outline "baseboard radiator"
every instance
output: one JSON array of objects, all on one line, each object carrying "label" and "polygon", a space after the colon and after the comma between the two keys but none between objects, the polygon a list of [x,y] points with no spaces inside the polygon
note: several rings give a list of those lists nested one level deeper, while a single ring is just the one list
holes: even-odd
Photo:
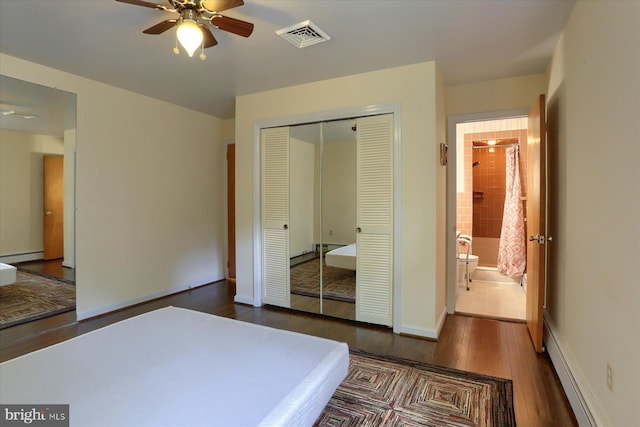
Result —
[{"label": "baseboard radiator", "polygon": [[545,315],[544,320],[544,340],[547,351],[554,367],[580,427],[597,427],[601,426],[593,409],[593,405],[589,405],[580,387],[580,382],[574,374],[573,364],[566,355],[565,346],[556,330],[552,321]]},{"label": "baseboard radiator", "polygon": [[4,255],[0,256],[0,262],[8,264],[31,261],[44,259],[44,252],[40,251],[32,252],[18,254]]}]

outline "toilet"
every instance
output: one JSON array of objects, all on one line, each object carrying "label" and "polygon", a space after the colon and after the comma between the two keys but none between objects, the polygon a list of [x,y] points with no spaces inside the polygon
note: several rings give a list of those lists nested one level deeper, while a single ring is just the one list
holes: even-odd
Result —
[{"label": "toilet", "polygon": [[465,235],[461,235],[457,237],[458,249],[456,257],[457,259],[457,268],[456,277],[458,283],[463,284],[466,282],[466,287],[469,291],[469,282],[471,282],[471,273],[475,271],[478,265],[479,257],[472,254],[472,237]]}]

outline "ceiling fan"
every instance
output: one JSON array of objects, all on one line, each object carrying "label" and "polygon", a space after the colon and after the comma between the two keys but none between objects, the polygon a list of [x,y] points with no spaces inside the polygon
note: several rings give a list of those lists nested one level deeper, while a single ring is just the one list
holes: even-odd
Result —
[{"label": "ceiling fan", "polygon": [[[229,32],[244,37],[249,37],[252,33],[255,26],[251,23],[221,15],[219,12],[244,5],[243,0],[167,0],[170,6],[139,0],[115,0],[119,2],[180,14],[180,16],[172,19],[168,19],[150,27],[142,32],[146,34],[160,34],[177,25],[177,39],[190,56],[200,47],[202,51],[200,58],[205,60],[204,49],[217,45],[217,41],[208,27],[205,23],[209,23],[214,28]],[[177,44],[173,51],[179,55]]]}]

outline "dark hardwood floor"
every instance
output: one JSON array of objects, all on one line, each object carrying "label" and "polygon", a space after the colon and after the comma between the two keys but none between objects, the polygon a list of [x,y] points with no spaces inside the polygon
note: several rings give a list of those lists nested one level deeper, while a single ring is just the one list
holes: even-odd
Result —
[{"label": "dark hardwood floor", "polygon": [[52,260],[44,260],[28,261],[12,264],[21,269],[62,279],[71,282],[75,282],[75,270],[71,268],[65,267],[62,265],[63,259],[56,259]]},{"label": "dark hardwood floor", "polygon": [[258,308],[233,303],[234,284],[222,281],[80,322],[75,321],[75,312],[61,314],[37,321],[0,330],[0,361],[4,361],[71,338],[124,319],[169,305],[187,308],[254,323],[346,342],[350,347],[384,355],[390,355],[509,379],[513,379],[516,420],[519,427],[536,426],[577,426],[576,420],[547,354],[535,354],[525,324],[454,315],[447,317],[439,342],[394,334],[387,328],[271,307]]}]

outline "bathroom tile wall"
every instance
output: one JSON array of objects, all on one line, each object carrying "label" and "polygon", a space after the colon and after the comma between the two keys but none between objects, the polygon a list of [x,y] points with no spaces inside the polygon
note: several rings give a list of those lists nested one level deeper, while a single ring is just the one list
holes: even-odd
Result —
[{"label": "bathroom tile wall", "polygon": [[466,137],[470,134],[464,134],[464,159],[465,179],[464,192],[457,193],[457,229],[461,234],[472,235],[473,229],[473,200],[472,196],[473,183],[472,160],[473,157],[471,139]]},{"label": "bathroom tile wall", "polygon": [[[523,196],[526,196],[527,129],[492,132],[471,132],[464,135],[465,163],[465,193],[457,193],[457,226],[459,231],[464,234],[469,234],[476,238],[499,239],[502,223],[502,215],[504,207],[505,190],[506,148],[497,148],[492,152],[487,149],[472,149],[472,140],[482,140],[512,138],[518,138],[520,142],[520,168]],[[489,266],[494,266],[497,258],[497,242],[483,239],[484,245],[478,240],[478,245],[474,245],[473,252],[480,257],[480,265]],[[479,165],[474,168],[471,164],[478,161]],[[526,201],[521,202],[526,205]]]},{"label": "bathroom tile wall", "polygon": [[500,237],[506,190],[505,178],[506,158],[506,148],[489,148],[473,150],[473,162],[479,162],[479,165],[473,168],[473,237],[485,237],[496,238]]}]

